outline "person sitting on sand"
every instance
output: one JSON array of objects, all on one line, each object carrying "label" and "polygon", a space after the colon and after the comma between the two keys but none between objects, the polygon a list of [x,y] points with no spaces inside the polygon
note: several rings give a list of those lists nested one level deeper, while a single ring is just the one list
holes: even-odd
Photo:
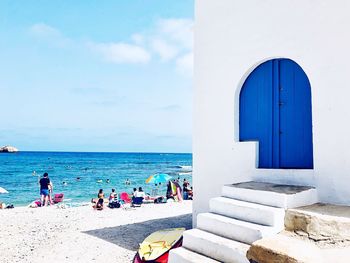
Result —
[{"label": "person sitting on sand", "polygon": [[132,196],[135,197],[136,197],[138,190],[137,192],[137,188],[133,188],[133,191]]},{"label": "person sitting on sand", "polygon": [[115,189],[112,189],[111,193],[109,197],[109,202],[116,201],[118,200],[118,195],[115,191]]},{"label": "person sitting on sand", "polygon": [[48,201],[49,189],[50,180],[48,176],[48,173],[45,172],[43,175],[43,179],[42,177],[39,182],[40,186],[40,188],[41,202],[42,206],[47,206]]},{"label": "person sitting on sand", "polygon": [[98,193],[97,202],[94,208],[98,210],[103,210],[104,200],[104,196],[103,189],[100,189]]},{"label": "person sitting on sand", "polygon": [[116,189],[112,189],[112,191],[109,197],[109,202],[108,207],[111,208],[119,208],[121,206],[119,200],[118,195],[115,190]]},{"label": "person sitting on sand", "polygon": [[193,200],[193,188],[192,185],[188,191],[188,200]]},{"label": "person sitting on sand", "polygon": [[136,191],[136,193],[135,197],[140,197],[145,198],[146,196],[142,188],[143,187],[139,187],[138,191]]}]

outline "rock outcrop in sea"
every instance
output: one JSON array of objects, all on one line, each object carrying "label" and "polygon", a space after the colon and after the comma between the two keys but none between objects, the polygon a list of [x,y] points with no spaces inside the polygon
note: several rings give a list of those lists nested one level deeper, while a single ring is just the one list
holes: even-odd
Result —
[{"label": "rock outcrop in sea", "polygon": [[0,153],[15,153],[19,151],[18,149],[12,146],[2,146],[4,147],[0,147]]}]

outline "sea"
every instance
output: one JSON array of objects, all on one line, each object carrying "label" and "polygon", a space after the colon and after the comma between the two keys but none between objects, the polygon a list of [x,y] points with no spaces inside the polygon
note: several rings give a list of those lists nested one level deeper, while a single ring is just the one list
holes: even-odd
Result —
[{"label": "sea", "polygon": [[[185,177],[192,184],[192,175],[191,171],[192,163],[192,154],[188,153],[111,153],[85,152],[19,152],[17,153],[0,153],[0,186],[6,189],[10,193],[6,194],[0,194],[0,202],[4,202],[16,206],[24,206],[28,205],[33,201],[40,198],[38,180],[42,177],[43,173],[47,172],[53,184],[54,189],[53,193],[64,193],[65,199],[69,199],[70,203],[78,206],[89,201],[97,196],[99,189],[103,189],[107,197],[114,187],[118,193],[123,192],[131,193],[134,187],[142,187],[146,193],[150,193],[155,184],[147,184],[145,181],[150,175],[158,173],[165,173],[170,175],[174,180],[180,177],[181,183]],[[159,189],[163,195],[166,191],[166,185],[162,184]],[[128,178],[130,185],[125,183]]]}]

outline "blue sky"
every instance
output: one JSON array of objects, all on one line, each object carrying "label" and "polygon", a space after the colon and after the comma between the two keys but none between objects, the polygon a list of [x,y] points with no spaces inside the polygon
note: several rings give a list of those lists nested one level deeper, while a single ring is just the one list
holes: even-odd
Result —
[{"label": "blue sky", "polygon": [[1,101],[0,122],[0,145],[13,145],[22,150],[79,151],[135,151],[158,152],[190,152],[192,127],[193,14],[194,4],[193,0],[175,0],[73,1],[3,1],[0,4],[0,94]]}]

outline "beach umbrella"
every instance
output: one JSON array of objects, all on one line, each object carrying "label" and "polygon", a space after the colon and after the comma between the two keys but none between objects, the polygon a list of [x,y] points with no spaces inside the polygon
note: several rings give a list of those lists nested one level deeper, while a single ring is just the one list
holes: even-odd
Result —
[{"label": "beach umbrella", "polygon": [[0,194],[5,194],[9,192],[5,189],[1,187],[0,188]]},{"label": "beach umbrella", "polygon": [[164,183],[171,179],[172,177],[170,175],[162,173],[156,173],[158,174],[154,174],[149,177],[146,181],[146,183],[155,183],[153,184],[160,183]]}]

